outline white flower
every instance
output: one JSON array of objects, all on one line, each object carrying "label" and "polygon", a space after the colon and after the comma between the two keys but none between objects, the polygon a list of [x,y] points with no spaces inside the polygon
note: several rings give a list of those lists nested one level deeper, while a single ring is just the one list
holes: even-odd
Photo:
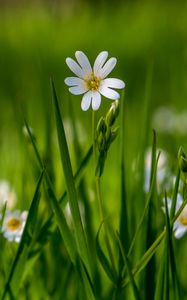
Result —
[{"label": "white flower", "polygon": [[7,208],[12,208],[15,204],[16,200],[16,196],[15,192],[11,189],[10,185],[7,181],[3,180],[1,181],[0,182],[0,209],[6,202],[7,204]]},{"label": "white flower", "polygon": [[[185,206],[180,214],[174,223],[173,230],[174,230],[174,234],[175,238],[179,239],[180,238],[187,232],[187,205],[185,205]],[[176,208],[175,213],[178,211],[181,206],[183,202],[183,200],[181,194],[178,194],[177,197]],[[167,198],[167,199],[168,210],[170,214],[170,212],[172,204],[172,202],[171,198]],[[166,206],[162,207],[162,208],[165,213],[165,207]],[[163,198],[163,202],[165,201]]]},{"label": "white flower", "polygon": [[10,241],[20,242],[21,237],[23,232],[27,217],[28,213],[27,211],[19,212],[21,211],[17,210],[13,212],[9,211],[6,211],[3,222],[2,231],[5,238]]},{"label": "white flower", "polygon": [[82,110],[84,111],[88,110],[92,102],[92,109],[97,111],[100,106],[101,102],[101,95],[113,100],[120,99],[120,94],[113,90],[113,88],[120,89],[125,88],[125,83],[121,80],[114,78],[106,78],[110,72],[114,69],[117,59],[113,57],[106,62],[108,56],[108,52],[106,51],[101,52],[97,57],[92,68],[88,59],[86,55],[81,51],[76,51],[75,55],[77,62],[70,58],[65,59],[67,64],[70,69],[77,77],[69,77],[65,79],[65,83],[70,87],[69,90],[72,94],[77,95],[84,94],[82,99],[81,106]]}]

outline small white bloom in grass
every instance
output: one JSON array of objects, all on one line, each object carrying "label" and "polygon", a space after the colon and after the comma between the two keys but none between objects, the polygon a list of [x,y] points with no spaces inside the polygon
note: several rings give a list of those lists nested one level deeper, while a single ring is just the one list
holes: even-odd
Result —
[{"label": "small white bloom in grass", "polygon": [[114,78],[106,78],[110,72],[114,69],[117,59],[113,57],[106,62],[108,55],[108,51],[102,51],[97,57],[92,68],[90,63],[86,55],[81,51],[76,51],[75,54],[77,61],[67,57],[66,62],[70,70],[78,77],[69,77],[65,79],[65,84],[69,86],[69,90],[72,94],[77,95],[84,94],[82,100],[81,105],[82,111],[87,111],[92,104],[92,110],[96,110],[100,107],[101,101],[101,95],[112,100],[120,99],[120,95],[113,89],[122,89],[125,87],[125,83],[122,80]]},{"label": "small white bloom in grass", "polygon": [[13,212],[9,211],[6,211],[3,222],[2,231],[5,238],[10,241],[20,242],[21,237],[23,232],[27,217],[28,213],[27,211],[19,212],[21,211],[17,210]]},{"label": "small white bloom in grass", "polygon": [[15,204],[16,200],[16,196],[15,192],[11,189],[10,184],[5,180],[1,180],[0,183],[0,208],[2,208],[6,202],[7,204],[7,208],[12,208]]},{"label": "small white bloom in grass", "polygon": [[[180,214],[174,223],[173,230],[174,230],[174,234],[175,238],[179,239],[180,238],[187,232],[187,205],[185,205],[185,206]],[[183,202],[183,200],[181,194],[178,194],[177,197],[176,208],[175,213],[177,213],[177,212],[181,206]],[[172,204],[172,200],[171,198],[167,198],[167,199],[168,210],[170,214],[170,212]],[[164,207],[166,206],[162,207],[162,208],[165,213],[166,208]],[[164,202],[165,202],[164,198],[163,201]]]}]

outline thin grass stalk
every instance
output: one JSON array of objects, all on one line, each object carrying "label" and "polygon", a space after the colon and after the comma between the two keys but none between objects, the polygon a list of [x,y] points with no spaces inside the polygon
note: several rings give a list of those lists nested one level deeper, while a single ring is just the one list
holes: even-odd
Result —
[{"label": "thin grass stalk", "polygon": [[[165,236],[166,232],[165,228],[150,247],[144,254],[136,265],[133,269],[132,272],[133,276],[138,275],[144,268],[150,260],[157,250],[160,244]],[[171,225],[174,225],[173,224],[180,214],[184,208],[187,203],[187,197],[175,215],[171,222]],[[124,287],[128,284],[129,280],[125,277],[122,282],[121,286]]]},{"label": "thin grass stalk", "polygon": [[[174,189],[172,197],[172,203],[170,213],[170,220],[172,220],[174,218],[175,214],[176,207],[177,197],[179,186],[180,176],[180,172],[181,174],[179,167],[177,173],[177,174],[175,182]],[[172,228],[171,229],[172,231]]]},{"label": "thin grass stalk", "polygon": [[116,235],[119,246],[122,256],[123,259],[126,266],[127,271],[133,294],[134,294],[134,298],[137,300],[141,300],[140,294],[136,285],[131,269],[130,265],[125,248],[125,246],[124,248],[120,240],[120,238],[118,233],[117,231]]},{"label": "thin grass stalk", "polygon": [[147,213],[150,203],[154,189],[156,173],[157,169],[158,161],[160,156],[160,152],[157,157],[157,159],[154,167],[153,176],[149,192],[148,193],[146,203],[144,208],[143,213],[138,224],[136,231],[134,235],[134,237],[131,243],[128,253],[128,257],[129,257],[133,249],[138,235],[147,214]]},{"label": "thin grass stalk", "polygon": [[[150,189],[152,183],[153,187],[148,208],[147,215],[147,222],[146,226],[147,230],[146,235],[146,249],[150,248],[149,247],[153,242],[156,238],[155,227],[152,220],[153,220],[153,208],[154,200],[156,192],[156,174],[157,174],[154,169],[154,168],[156,161],[156,134],[154,130],[153,131],[152,154],[151,165],[151,170],[149,188]],[[146,297],[144,297],[148,300],[154,298],[155,290],[155,279],[156,265],[155,258],[154,255],[148,264],[145,271],[145,280],[146,286],[145,291]],[[158,160],[156,165],[157,167],[158,162]]]},{"label": "thin grass stalk", "polygon": [[125,174],[125,126],[124,122],[125,118],[125,96],[123,91],[121,99],[121,105],[120,132],[120,185],[121,189],[120,200],[120,219],[119,230],[120,240],[123,246],[123,248],[126,247],[126,251],[129,247],[129,242],[128,223],[127,204],[126,189],[125,179],[126,181]]},{"label": "thin grass stalk", "polygon": [[107,249],[110,260],[114,271],[116,274],[116,269],[114,256],[112,252],[112,250],[109,239],[109,234],[108,227],[106,222],[104,214],[103,203],[101,193],[100,181],[100,177],[96,177],[96,187],[98,200],[99,204],[101,220],[102,220],[104,228],[104,236],[105,242]]},{"label": "thin grass stalk", "polygon": [[[4,300],[7,294],[14,296],[13,293],[12,289],[16,290],[15,291],[15,294],[17,294],[19,288],[18,281],[20,284],[23,273],[23,269],[25,266],[26,261],[28,256],[28,250],[31,245],[31,241],[33,237],[35,221],[39,204],[40,198],[40,188],[42,181],[44,172],[43,170],[38,181],[36,188],[31,205],[30,206],[29,212],[20,243],[18,248],[9,273],[5,286],[2,296],[1,300]],[[17,268],[18,265],[21,260],[21,268]],[[13,278],[15,282],[12,287],[11,285]],[[17,273],[16,275],[16,271],[17,269]]]}]

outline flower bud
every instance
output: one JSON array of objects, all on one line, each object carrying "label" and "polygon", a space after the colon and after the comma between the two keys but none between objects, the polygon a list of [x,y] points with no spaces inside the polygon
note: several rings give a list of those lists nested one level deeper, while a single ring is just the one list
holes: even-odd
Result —
[{"label": "flower bud", "polygon": [[98,135],[101,133],[99,132],[105,133],[106,131],[106,123],[104,117],[101,117],[99,121],[97,126],[96,133]]},{"label": "flower bud", "polygon": [[178,153],[178,160],[181,156],[182,157],[186,158],[186,155],[182,146],[180,146]]},{"label": "flower bud", "polygon": [[106,121],[110,127],[111,126],[114,124],[115,120],[117,117],[119,113],[119,101],[117,100],[113,102],[109,110],[106,115]]},{"label": "flower bud", "polygon": [[110,140],[111,134],[111,130],[108,124],[107,123],[107,127],[105,135],[106,141],[107,144]]},{"label": "flower bud", "polygon": [[187,159],[181,156],[179,159],[179,166],[181,170],[183,173],[187,173]]},{"label": "flower bud", "polygon": [[182,145],[179,149],[178,154],[178,162],[180,170],[184,173],[187,173],[187,162],[186,155],[182,147]]}]

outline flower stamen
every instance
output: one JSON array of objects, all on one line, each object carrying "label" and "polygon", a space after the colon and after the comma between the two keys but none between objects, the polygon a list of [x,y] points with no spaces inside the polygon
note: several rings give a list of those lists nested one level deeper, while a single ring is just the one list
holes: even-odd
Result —
[{"label": "flower stamen", "polygon": [[180,217],[179,221],[180,221],[181,224],[186,225],[187,225],[187,218],[185,217]]},{"label": "flower stamen", "polygon": [[15,231],[21,227],[21,221],[19,219],[15,218],[11,218],[7,223],[7,226],[8,230],[13,231]]},{"label": "flower stamen", "polygon": [[95,76],[93,72],[92,72],[88,78],[85,78],[85,81],[88,89],[94,91],[94,90],[98,90],[98,87],[99,89],[101,79],[99,77]]}]

